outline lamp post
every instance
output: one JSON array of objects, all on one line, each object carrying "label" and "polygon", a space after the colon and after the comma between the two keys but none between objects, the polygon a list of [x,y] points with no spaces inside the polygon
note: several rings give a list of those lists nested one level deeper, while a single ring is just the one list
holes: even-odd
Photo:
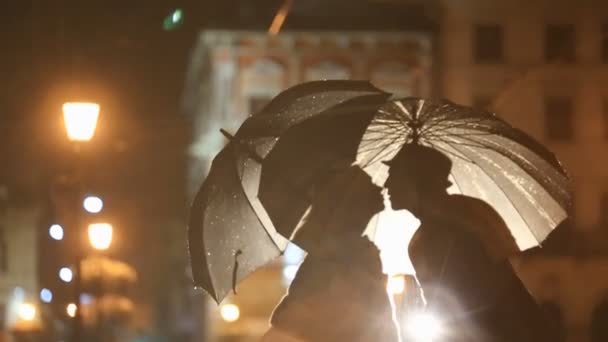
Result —
[{"label": "lamp post", "polygon": [[[96,251],[105,251],[110,247],[113,235],[113,228],[111,224],[105,223],[93,223],[88,226],[88,235],[90,244]],[[104,319],[102,303],[102,299],[104,295],[104,282],[103,275],[104,271],[102,266],[100,263],[99,276],[99,291],[96,300],[96,317],[97,337],[100,341],[104,341]]]},{"label": "lamp post", "polygon": [[[63,118],[68,139],[74,143],[75,152],[79,152],[79,143],[90,141],[93,137],[96,129],[100,111],[100,107],[98,103],[84,102],[68,102],[63,104]],[[76,276],[74,283],[75,300],[76,310],[74,314],[73,335],[72,333],[73,342],[81,342],[81,310],[80,300],[81,290],[81,257],[77,254],[75,262]],[[81,172],[76,172],[76,181],[79,185],[82,181],[81,178]],[[77,165],[78,169],[81,166]],[[75,221],[80,223],[80,220]]]}]

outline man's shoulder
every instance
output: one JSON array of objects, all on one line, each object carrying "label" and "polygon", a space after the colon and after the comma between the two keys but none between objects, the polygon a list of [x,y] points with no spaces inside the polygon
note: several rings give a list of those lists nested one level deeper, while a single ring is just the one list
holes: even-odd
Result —
[{"label": "man's shoulder", "polygon": [[488,203],[480,199],[468,196],[457,194],[448,196],[447,206],[450,210],[456,212],[459,216],[468,215],[472,215],[478,217],[483,217],[487,219],[497,220],[501,220],[499,213]]}]

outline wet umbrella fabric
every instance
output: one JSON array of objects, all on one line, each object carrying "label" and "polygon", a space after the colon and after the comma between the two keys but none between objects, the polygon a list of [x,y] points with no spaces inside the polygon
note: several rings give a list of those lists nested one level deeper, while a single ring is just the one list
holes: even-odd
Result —
[{"label": "wet umbrella fabric", "polygon": [[287,246],[288,240],[278,233],[272,221],[258,199],[262,161],[275,145],[280,135],[290,127],[315,116],[321,116],[327,113],[337,113],[333,109],[338,107],[343,110],[356,108],[348,104],[358,105],[360,96],[367,103],[383,103],[390,95],[379,90],[366,81],[314,81],[290,88],[277,96],[259,113],[248,118],[226,146],[214,159],[209,173],[195,197],[192,205],[188,230],[188,241],[194,284],[203,288],[219,303],[237,284],[255,270],[279,256]]},{"label": "wet umbrella fabric", "polygon": [[[503,217],[521,251],[536,246],[566,217],[571,198],[568,176],[555,156],[542,145],[521,131],[512,127],[492,113],[479,111],[445,101],[433,101],[415,98],[387,101],[370,119],[369,112],[361,111],[345,118],[340,126],[341,117],[319,116],[292,127],[285,132],[263,162],[259,198],[264,206],[284,214],[271,217],[284,236],[288,236],[306,206],[306,199],[282,184],[285,179],[293,179],[300,189],[313,185],[305,180],[338,162],[348,165],[355,162],[365,169],[379,185],[384,184],[389,168],[381,162],[391,160],[405,144],[414,143],[429,146],[447,155],[453,163],[450,179],[453,185],[448,191],[481,199],[491,205]],[[320,138],[324,119],[331,128],[332,135]],[[353,134],[351,127],[359,127],[366,125],[362,135]],[[303,144],[307,135],[312,142],[322,138],[323,143]],[[357,152],[347,154],[343,151]]]}]

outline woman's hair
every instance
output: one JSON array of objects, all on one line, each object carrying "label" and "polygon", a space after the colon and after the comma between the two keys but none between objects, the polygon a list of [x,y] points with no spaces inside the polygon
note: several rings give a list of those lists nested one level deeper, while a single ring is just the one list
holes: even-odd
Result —
[{"label": "woman's hair", "polygon": [[319,176],[313,188],[311,207],[305,216],[303,222],[294,234],[294,242],[307,250],[307,245],[316,243],[328,233],[328,230],[337,231],[348,229],[352,232],[353,227],[348,227],[348,223],[345,219],[349,217],[350,211],[354,203],[362,201],[361,196],[366,194],[362,193],[365,189],[363,185],[371,185],[371,180],[368,174],[363,171],[359,166],[350,166],[350,167],[332,171],[330,175]]}]

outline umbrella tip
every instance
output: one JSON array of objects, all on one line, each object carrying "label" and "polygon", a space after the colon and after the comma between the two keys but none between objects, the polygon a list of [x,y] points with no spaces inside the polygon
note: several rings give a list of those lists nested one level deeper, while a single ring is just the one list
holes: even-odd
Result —
[{"label": "umbrella tip", "polygon": [[220,132],[229,140],[232,141],[234,138],[234,136],[222,128],[220,128]]}]

